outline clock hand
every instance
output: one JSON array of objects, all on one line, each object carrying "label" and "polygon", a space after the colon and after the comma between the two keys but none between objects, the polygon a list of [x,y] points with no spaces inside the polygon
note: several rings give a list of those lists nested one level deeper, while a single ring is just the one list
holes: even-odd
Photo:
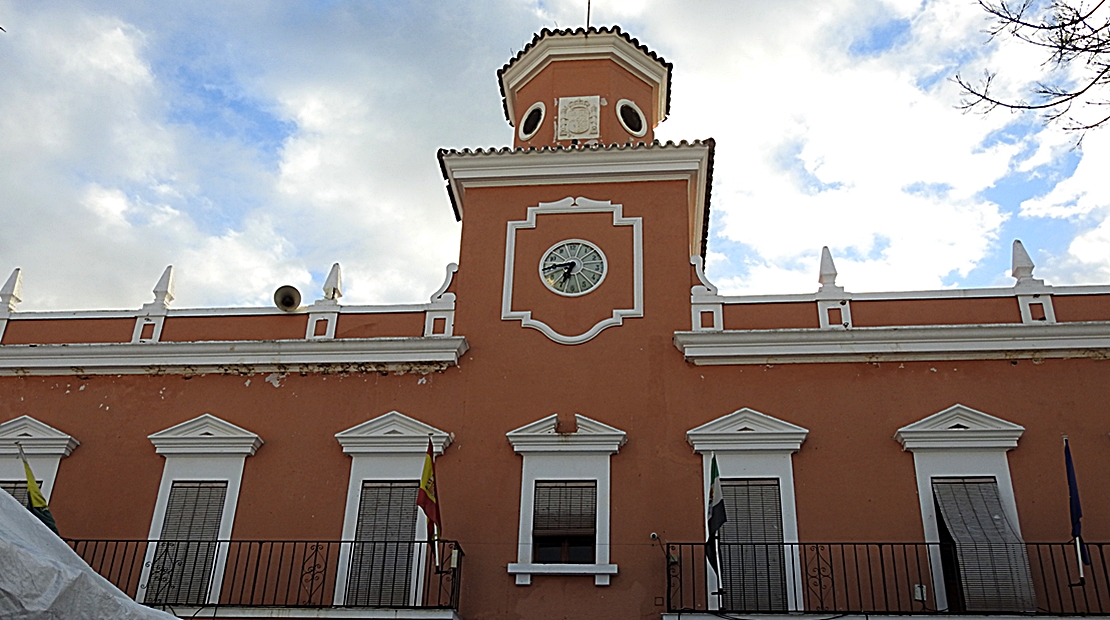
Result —
[{"label": "clock hand", "polygon": [[559,269],[571,269],[574,265],[574,261],[570,261],[547,266],[543,270],[545,273]]}]

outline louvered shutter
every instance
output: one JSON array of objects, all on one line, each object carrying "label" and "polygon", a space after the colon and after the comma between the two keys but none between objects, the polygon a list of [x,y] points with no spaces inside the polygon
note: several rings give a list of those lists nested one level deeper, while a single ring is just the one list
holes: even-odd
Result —
[{"label": "louvered shutter", "polygon": [[596,559],[597,492],[596,481],[536,481],[534,489],[533,516],[533,533],[534,561],[561,563],[593,563]]},{"label": "louvered shutter", "polygon": [[159,542],[157,544],[147,585],[146,604],[202,604],[207,601],[227,488],[227,481],[175,481],[171,487]]},{"label": "louvered shutter", "polygon": [[960,584],[967,611],[999,611],[1034,612],[1034,595],[1026,546],[1006,517],[1000,502],[997,483],[994,478],[934,478],[932,482],[934,496],[945,525],[955,542]]},{"label": "louvered shutter", "polygon": [[722,479],[722,492],[727,518],[719,533],[719,564],[721,572],[722,607],[731,611],[786,612],[785,562],[779,481],[775,479]]},{"label": "louvered shutter", "polygon": [[[24,479],[23,481],[0,481],[0,488],[12,495],[19,503],[25,506],[29,506],[29,496],[27,483]],[[41,481],[39,483],[41,489]]]},{"label": "louvered shutter", "polygon": [[416,499],[419,485],[418,481],[404,482],[383,482],[363,481],[355,537],[352,549],[346,603],[351,606],[396,607],[410,605],[410,591],[414,568],[414,554],[417,514]]}]

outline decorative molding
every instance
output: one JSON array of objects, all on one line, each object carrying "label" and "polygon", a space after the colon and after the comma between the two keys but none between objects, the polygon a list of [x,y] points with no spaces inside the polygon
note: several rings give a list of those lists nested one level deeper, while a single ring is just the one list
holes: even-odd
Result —
[{"label": "decorative molding", "polygon": [[[527,141],[534,137],[541,129],[546,118],[546,105],[541,101],[536,101],[522,114],[520,126],[518,129],[518,137],[522,142]],[[525,133],[524,128],[524,122],[536,108],[540,111],[540,118],[536,125],[530,133]]]},{"label": "decorative molding", "polygon": [[958,404],[899,429],[893,437],[908,451],[943,449],[1009,450],[1017,447],[1018,440],[1026,429],[1021,426],[962,405]]},{"label": "decorative molding", "polygon": [[749,408],[743,408],[690,430],[686,434],[687,441],[698,454],[737,452],[779,452],[790,453],[797,452],[808,434],[809,430]]},{"label": "decorative molding", "polygon": [[263,442],[258,435],[208,413],[147,436],[154,445],[158,454],[162,455],[215,456],[252,456]]},{"label": "decorative molding", "polygon": [[69,456],[80,443],[73,437],[28,415],[23,415],[0,424],[0,457],[18,457],[17,443],[21,444],[27,457],[53,457],[60,458]]},{"label": "decorative molding", "polygon": [[1101,359],[1110,356],[1110,322],[1085,322],[1048,324],[998,324],[941,326],[857,327],[849,330],[789,329],[708,332],[674,332],[674,343],[689,362],[700,365],[841,362],[862,362],[975,359],[1030,359],[1087,357]]},{"label": "decorative molding", "polygon": [[439,151],[439,157],[457,218],[462,220],[466,191],[471,188],[680,180],[688,182],[687,210],[692,233],[689,254],[701,255],[708,201],[713,141],[605,147],[597,145],[583,147],[478,151]]},{"label": "decorative molding", "polygon": [[542,452],[601,452],[607,454],[616,453],[627,441],[625,432],[582,415],[576,414],[577,431],[573,433],[556,433],[557,413],[546,417],[511,431],[505,434],[517,454],[524,454]]},{"label": "decorative molding", "polygon": [[600,98],[597,94],[592,96],[564,97],[559,99],[556,140],[570,140],[575,139],[582,140],[595,139],[600,136]]},{"label": "decorative molding", "polygon": [[[627,99],[619,99],[614,108],[614,112],[622,128],[627,132],[634,137],[643,137],[647,132],[649,126],[649,122],[646,116],[635,102]],[[638,114],[642,125],[640,131],[635,131],[630,128],[625,121],[621,113],[621,108],[626,106],[630,107]]]},{"label": "decorative molding", "polygon": [[[458,270],[458,263],[449,263],[446,267],[445,279],[440,287],[432,295],[425,316],[424,337],[453,336],[456,295],[446,291],[452,284],[454,275]],[[442,320],[443,330],[437,332],[436,325],[437,320]]]},{"label": "decorative molding", "polygon": [[425,454],[431,437],[434,453],[441,454],[452,441],[451,435],[444,431],[396,411],[391,411],[377,417],[335,434],[335,437],[342,447],[345,454]]},{"label": "decorative molding", "polygon": [[0,348],[0,376],[48,375],[247,373],[254,372],[327,372],[398,371],[429,372],[457,364],[469,345],[463,336],[426,338],[417,337],[316,340],[182,342],[37,345],[6,345]]},{"label": "decorative molding", "polygon": [[[581,344],[588,341],[607,328],[621,325],[625,318],[638,318],[643,316],[643,256],[642,219],[638,217],[623,217],[622,205],[604,201],[597,201],[581,197],[575,198],[569,197],[559,201],[548,203],[543,202],[528,208],[526,220],[510,221],[507,225],[505,265],[502,304],[502,320],[520,320],[523,327],[537,329],[553,341],[567,345]],[[513,310],[513,282],[515,266],[515,250],[516,232],[521,229],[531,229],[536,227],[536,216],[543,214],[576,214],[581,213],[611,213],[614,226],[632,226],[633,244],[633,308],[613,309],[611,317],[601,320],[585,332],[575,335],[561,334],[545,323],[532,318],[531,310]]]}]

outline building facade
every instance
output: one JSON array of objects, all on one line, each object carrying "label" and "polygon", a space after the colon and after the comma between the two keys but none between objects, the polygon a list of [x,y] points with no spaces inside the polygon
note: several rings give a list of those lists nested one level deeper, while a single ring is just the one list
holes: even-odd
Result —
[{"label": "building facade", "polygon": [[[1110,286],[1056,287],[1037,279],[1023,246],[1014,242],[1013,287],[859,294],[838,287],[833,257],[824,250],[814,294],[724,297],[703,274],[713,170],[713,140],[658,144],[652,131],[669,113],[671,65],[617,28],[543,32],[498,72],[513,147],[438,153],[452,207],[463,226],[460,256],[428,303],[399,306],[344,306],[338,265],[313,304],[286,298],[275,308],[173,308],[172,268],[156,284],[153,302],[136,311],[18,312],[22,275],[17,269],[0,292],[0,485],[22,494],[15,442],[23,444],[64,537],[92,566],[137,599],[185,617],[506,618],[649,618],[721,614],[1108,614],[1110,607],[1104,540],[1110,540]],[[434,449],[443,537],[431,543],[415,501],[428,443]],[[1082,498],[1089,565],[1080,566],[1071,532],[1063,437],[1070,442]],[[727,513],[712,568],[705,555],[707,504],[714,460]]]}]

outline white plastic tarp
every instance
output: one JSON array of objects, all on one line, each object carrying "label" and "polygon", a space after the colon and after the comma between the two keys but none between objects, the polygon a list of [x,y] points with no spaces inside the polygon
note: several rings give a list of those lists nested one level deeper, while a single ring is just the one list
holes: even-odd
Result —
[{"label": "white plastic tarp", "polygon": [[109,618],[124,620],[173,620],[174,616],[138,604],[94,571],[62,540],[8,493],[0,490],[0,618],[15,620],[47,620],[51,619],[94,620]]}]

